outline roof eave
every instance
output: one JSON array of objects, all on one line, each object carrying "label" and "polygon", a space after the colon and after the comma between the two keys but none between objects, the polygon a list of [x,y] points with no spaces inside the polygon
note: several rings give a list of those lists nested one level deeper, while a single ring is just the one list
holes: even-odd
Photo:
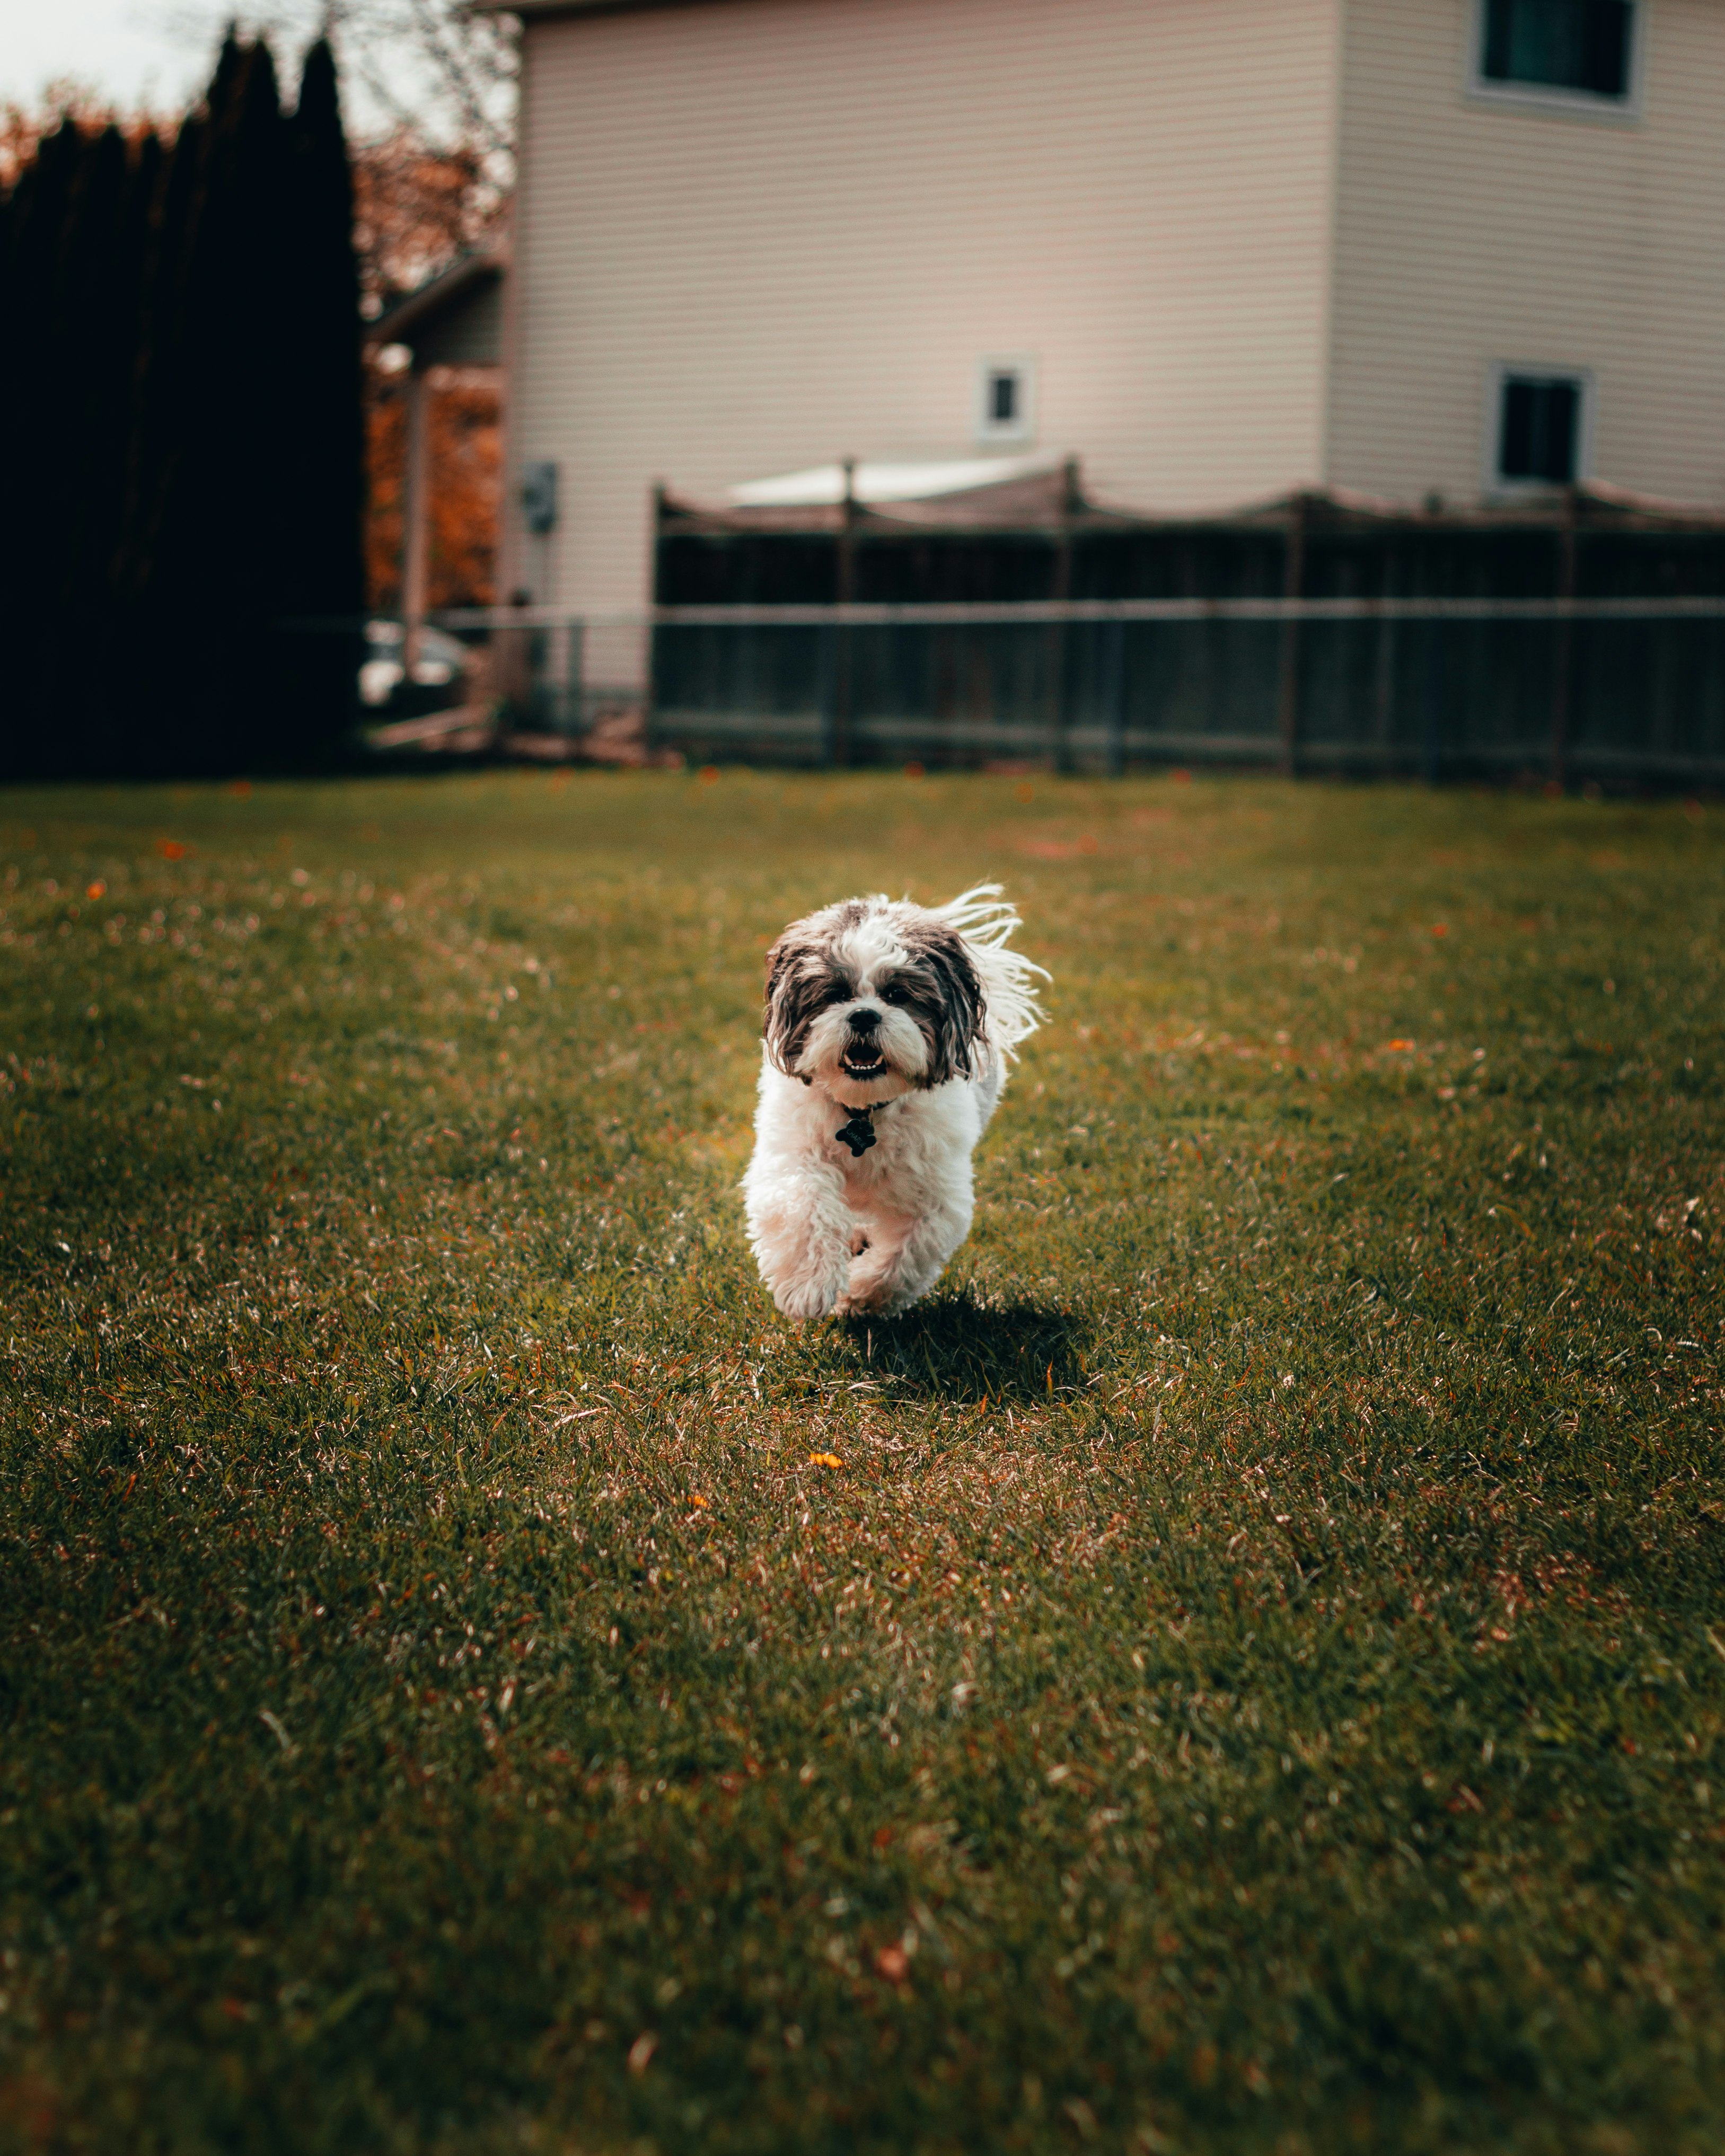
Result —
[{"label": "roof eave", "polygon": [[466,253],[413,291],[402,297],[364,326],[363,341],[368,347],[412,343],[413,332],[464,298],[473,286],[494,280],[504,275],[507,258],[500,251],[480,249]]}]

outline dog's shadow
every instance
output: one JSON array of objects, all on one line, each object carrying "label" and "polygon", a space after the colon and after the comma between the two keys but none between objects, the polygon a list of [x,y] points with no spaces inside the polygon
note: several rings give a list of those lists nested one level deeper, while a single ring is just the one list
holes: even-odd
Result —
[{"label": "dog's shadow", "polygon": [[1070,1310],[1024,1299],[994,1303],[980,1301],[968,1286],[941,1292],[897,1318],[846,1318],[831,1338],[847,1344],[860,1375],[892,1380],[898,1393],[947,1400],[1045,1400],[1083,1384],[1089,1327]]}]

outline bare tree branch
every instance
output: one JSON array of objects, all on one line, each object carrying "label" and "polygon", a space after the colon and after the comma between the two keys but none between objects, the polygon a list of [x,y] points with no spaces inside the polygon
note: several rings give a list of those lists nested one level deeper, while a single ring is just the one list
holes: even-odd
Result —
[{"label": "bare tree branch", "polygon": [[[269,36],[285,51],[303,45],[320,33],[329,36],[348,79],[362,88],[367,102],[393,126],[410,126],[430,143],[482,146],[494,183],[507,187],[513,176],[518,35],[513,19],[479,13],[470,0],[263,0],[260,5],[239,10],[241,28]],[[234,12],[226,0],[182,0],[173,19],[182,36],[216,40]]]}]

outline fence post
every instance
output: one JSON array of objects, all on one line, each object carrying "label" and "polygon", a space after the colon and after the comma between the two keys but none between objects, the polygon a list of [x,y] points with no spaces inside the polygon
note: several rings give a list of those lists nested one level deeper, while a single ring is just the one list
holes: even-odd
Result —
[{"label": "fence post", "polygon": [[[1286,777],[1297,776],[1298,764],[1300,665],[1302,623],[1291,614],[1284,619],[1281,653],[1278,706],[1281,769]],[[1286,541],[1284,598],[1296,602],[1304,596],[1306,539],[1311,497],[1302,490],[1295,495],[1291,506]]]},{"label": "fence post", "polygon": [[1440,616],[1429,618],[1425,661],[1421,755],[1421,776],[1426,783],[1435,785],[1441,774],[1442,755],[1443,646],[1444,621]]},{"label": "fence post", "polygon": [[[647,626],[642,721],[644,748],[650,755],[655,747],[656,717],[659,701],[657,678],[660,632],[655,623]],[[661,582],[661,542],[665,519],[666,488],[663,481],[655,480],[650,489],[652,545],[651,598],[654,609],[665,603]],[[586,716],[584,651],[582,712],[584,723]]]},{"label": "fence post", "polygon": [[[1052,761],[1056,772],[1070,772],[1071,760],[1066,678],[1069,638],[1066,622],[1062,619],[1052,624],[1045,652],[1049,669],[1048,710]],[[1067,458],[1063,468],[1053,574],[1053,598],[1064,608],[1071,599],[1073,550],[1072,520],[1078,504],[1079,467],[1076,458]]]},{"label": "fence post", "polygon": [[[1378,617],[1374,652],[1373,735],[1378,768],[1389,773],[1394,767],[1396,737],[1396,664],[1400,643],[1399,623],[1386,612]],[[1396,555],[1386,546],[1379,572],[1378,594],[1380,600],[1392,600],[1397,596]]]},{"label": "fence post", "polygon": [[838,629],[831,620],[825,620],[815,629],[815,689],[818,713],[817,767],[826,770],[834,765],[837,731],[837,702],[836,693]]},{"label": "fence post", "polygon": [[[1573,700],[1574,626],[1572,616],[1564,612],[1554,623],[1551,756],[1551,778],[1560,788],[1568,784]],[[1579,538],[1579,490],[1572,485],[1566,491],[1563,516],[1558,534],[1557,595],[1560,601],[1573,603],[1577,591]]]},{"label": "fence post", "polygon": [[[490,685],[493,698],[501,701],[506,716],[505,723],[513,728],[530,723],[536,686],[534,630],[524,624],[494,629],[491,639],[492,658]],[[523,588],[511,593],[508,603],[512,613],[522,614],[531,604],[531,594]]]},{"label": "fence post", "polygon": [[[842,768],[851,762],[851,742],[854,657],[852,626],[842,621],[834,624],[829,761]],[[850,606],[855,599],[857,505],[855,490],[855,459],[845,458],[842,462],[844,490],[836,548],[835,596],[839,607]]]},{"label": "fence post", "polygon": [[1125,665],[1126,623],[1117,620],[1102,624],[1100,628],[1103,661],[1101,686],[1106,735],[1106,768],[1110,777],[1122,777],[1125,766]]},{"label": "fence post", "polygon": [[402,662],[409,682],[421,656],[422,633],[428,608],[430,540],[429,414],[430,394],[427,373],[415,352],[406,384],[406,444],[403,497],[403,608],[404,630]]},{"label": "fence post", "polygon": [[567,624],[564,677],[565,689],[560,721],[560,731],[579,737],[588,731],[586,694],[586,633],[584,622],[577,619]]}]

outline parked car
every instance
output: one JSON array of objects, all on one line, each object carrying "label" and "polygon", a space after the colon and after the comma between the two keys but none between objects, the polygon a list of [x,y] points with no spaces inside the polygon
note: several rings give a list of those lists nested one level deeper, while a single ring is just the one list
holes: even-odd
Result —
[{"label": "parked car", "polygon": [[372,709],[404,716],[408,704],[415,712],[428,711],[452,699],[424,693],[456,687],[457,691],[470,661],[467,648],[454,634],[431,626],[421,627],[418,654],[409,683],[403,659],[404,625],[398,621],[375,618],[366,624],[367,655],[359,670],[359,692],[363,703]]}]

